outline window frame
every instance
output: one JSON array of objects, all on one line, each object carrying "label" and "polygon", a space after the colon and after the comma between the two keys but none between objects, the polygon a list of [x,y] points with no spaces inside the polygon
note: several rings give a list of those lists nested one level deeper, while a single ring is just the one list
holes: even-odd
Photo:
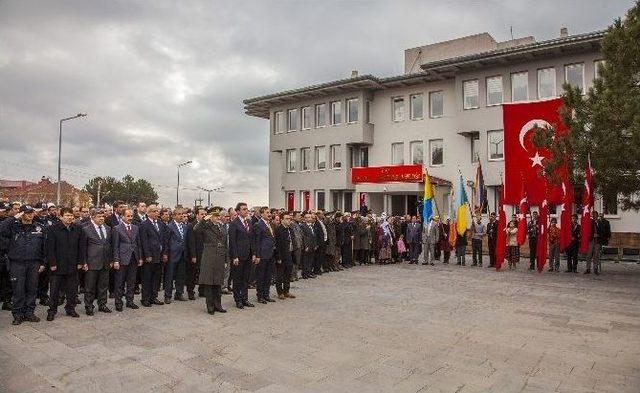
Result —
[{"label": "window frame", "polygon": [[[310,172],[312,168],[312,164],[311,160],[312,160],[310,147],[303,147],[301,148],[300,149],[300,172]],[[305,170],[305,157],[307,160],[307,167]]]},{"label": "window frame", "polygon": [[[391,144],[391,165],[404,165],[404,142],[395,142]],[[397,163],[395,162],[394,161],[394,147],[396,147],[397,146],[401,146],[401,151],[400,155],[401,161]]]},{"label": "window frame", "polygon": [[[412,165],[424,165],[424,141],[422,140],[413,140],[412,142],[411,140],[409,144],[410,148],[410,161]],[[418,145],[419,144],[421,146],[422,162],[418,163],[415,162],[415,159],[413,147]]]},{"label": "window frame", "polygon": [[[476,136],[471,136],[470,139],[471,159],[471,163],[474,164],[479,162],[480,160],[481,149],[480,142],[480,135]],[[474,157],[474,150],[477,150],[477,154],[478,153],[476,157]]]},{"label": "window frame", "polygon": [[[537,81],[537,96],[539,100],[544,99],[550,99],[558,96],[557,93],[557,75],[556,68],[553,66],[549,67],[538,68],[536,73]],[[545,97],[541,97],[540,92],[540,88],[541,84],[540,83],[541,79],[540,77],[541,71],[545,71],[543,70],[553,70],[553,93],[551,96]]]},{"label": "window frame", "polygon": [[[498,106],[504,103],[504,88],[503,79],[502,75],[492,75],[494,76],[489,76],[485,78],[486,100],[486,106],[489,107]],[[501,95],[500,102],[491,104],[489,98],[489,80],[491,79],[495,79],[497,78],[501,79],[500,80],[500,93]]]},{"label": "window frame", "polygon": [[[287,173],[295,173],[296,171],[297,155],[297,149],[287,149],[285,152],[286,168],[285,168]],[[291,157],[293,157],[293,165],[289,165],[291,164]]]},{"label": "window frame", "polygon": [[[346,124],[356,124],[358,123],[360,118],[359,107],[359,101],[360,101],[358,97],[356,97],[352,98],[346,99]],[[355,100],[356,116],[356,120],[351,120],[351,113],[350,109],[352,104],[350,103],[354,102]]]},{"label": "window frame", "polygon": [[[299,112],[298,108],[287,109],[287,119],[286,132],[294,132],[299,130],[300,122]],[[297,128],[291,128],[291,116],[293,112],[297,116],[297,120],[295,126]]]},{"label": "window frame", "polygon": [[[330,125],[333,126],[338,126],[342,124],[342,102],[341,100],[337,100],[335,101],[331,101],[330,104]],[[340,110],[339,113],[340,117],[340,121],[336,122],[335,119],[336,112],[333,104],[337,104]]]},{"label": "window frame", "polygon": [[[444,166],[444,139],[442,138],[437,138],[435,139],[430,139],[429,142],[429,166],[432,167],[440,167]],[[433,161],[433,146],[434,142],[438,142],[438,140],[441,144],[442,154],[442,163],[438,164],[434,164]]]},{"label": "window frame", "polygon": [[[404,121],[405,113],[405,101],[404,96],[393,96],[395,97],[391,97],[391,100],[392,122],[397,123]],[[396,119],[396,102],[402,102],[402,112],[401,117],[400,119]]]},{"label": "window frame", "polygon": [[[473,79],[470,79],[462,81],[463,104],[463,110],[470,110],[477,109],[480,107],[479,96],[480,98],[479,91],[479,82],[477,78]],[[477,93],[476,94],[476,105],[467,107],[467,102],[466,97],[467,99],[466,91],[465,87],[469,84],[475,82],[476,86]]]},{"label": "window frame", "polygon": [[[317,189],[315,190],[314,191],[314,196],[315,208],[318,210],[326,210],[326,201],[327,203],[326,196],[326,191],[323,189]],[[319,201],[318,195],[322,193],[323,195],[323,206],[319,206],[318,200]]]},{"label": "window frame", "polygon": [[[444,115],[444,91],[442,90],[436,90],[438,91],[433,91],[429,92],[429,117],[432,119],[442,118]],[[442,107],[442,111],[441,114],[437,115],[433,115],[433,105],[432,96],[438,94],[441,96]]]},{"label": "window frame", "polygon": [[583,95],[586,94],[586,74],[585,63],[583,62],[574,62],[576,63],[565,64],[564,67],[565,74],[564,77],[564,82],[568,84],[568,71],[567,73],[568,68],[579,65],[583,66],[582,67],[582,87],[581,91]]},{"label": "window frame", "polygon": [[[311,106],[305,106],[300,109],[300,116],[301,130],[309,130],[313,128],[313,125],[309,123],[308,127],[305,127],[305,113],[306,111],[311,112]],[[314,122],[313,121],[313,114],[309,114],[310,119],[310,123]]]},{"label": "window frame", "polygon": [[[319,171],[323,171],[327,169],[327,158],[326,145],[317,145],[319,146],[315,146],[314,153],[314,166],[315,170]],[[319,168],[320,160],[319,162],[320,156],[320,152],[321,148],[323,150],[324,162],[324,168]]]},{"label": "window frame", "polygon": [[599,74],[598,70],[598,66],[600,63],[604,64],[606,63],[606,59],[597,59],[595,60],[594,61],[594,80],[601,77]]},{"label": "window frame", "polygon": [[[280,110],[281,111],[275,111],[274,114],[274,134],[282,134],[286,131],[284,130],[286,127],[286,123],[284,119],[284,111]],[[284,122],[283,127],[284,128],[280,129],[278,119],[279,115],[282,119],[282,122]]]},{"label": "window frame", "polygon": [[[529,86],[528,69],[523,71],[512,72],[510,75],[511,93],[511,102],[525,102],[530,100],[530,91]],[[525,78],[526,82],[526,98],[524,99],[515,100],[514,95],[515,97],[514,90],[515,92],[514,83],[514,76],[518,75],[522,75],[523,74],[527,77]]]},{"label": "window frame", "polygon": [[[494,130],[488,130],[487,133],[487,161],[504,161],[505,151],[504,130],[502,129],[498,129]],[[492,158],[491,149],[491,142],[490,137],[493,133],[494,134],[500,132],[501,132],[503,137],[501,142],[502,144],[502,157],[500,158]]]},{"label": "window frame", "polygon": [[329,165],[329,169],[334,170],[338,170],[342,169],[342,163],[341,158],[337,163],[340,165],[335,167],[336,161],[335,159],[337,154],[339,156],[340,152],[338,151],[341,146],[340,144],[331,144],[333,145],[329,145],[329,157],[330,161]]},{"label": "window frame", "polygon": [[[410,113],[410,117],[409,115],[410,120],[416,121],[425,119],[424,118],[424,94],[422,93],[415,93],[409,95]],[[413,98],[419,96],[421,99],[421,115],[420,117],[416,117],[414,113]]]},{"label": "window frame", "polygon": [[[314,122],[315,128],[322,128],[326,127],[327,123],[327,103],[320,103],[315,105],[315,111]],[[322,112],[324,117],[323,122],[321,125],[319,121],[319,116],[320,112]],[[322,111],[318,110],[322,108]]]}]

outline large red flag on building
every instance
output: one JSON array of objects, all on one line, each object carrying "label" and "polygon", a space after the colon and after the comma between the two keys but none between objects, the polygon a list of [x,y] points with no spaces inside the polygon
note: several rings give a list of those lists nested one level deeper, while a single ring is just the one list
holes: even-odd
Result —
[{"label": "large red flag on building", "polygon": [[529,212],[529,206],[527,188],[525,184],[523,178],[522,183],[521,192],[521,196],[519,202],[519,212],[517,216],[518,225],[517,240],[518,244],[521,245],[525,243],[527,232],[527,221],[526,216]]},{"label": "large red flag on building", "polygon": [[[523,177],[529,189],[528,197],[530,205],[538,205],[545,199],[544,190],[544,178],[539,173],[550,154],[549,150],[536,148],[531,140],[536,126],[540,128],[553,128],[556,134],[562,134],[566,132],[566,127],[560,118],[559,109],[562,104],[562,98],[541,101],[517,103],[503,103],[504,147],[505,169],[505,204],[518,204],[521,197],[519,184]],[[549,188],[549,203],[561,203],[562,191],[560,185]]]},{"label": "large red flag on building", "polygon": [[579,250],[580,253],[587,253],[589,246],[589,242],[591,239],[592,224],[591,217],[591,210],[594,204],[593,185],[592,169],[589,157],[586,169],[585,170],[585,182],[584,184],[585,188],[582,197],[581,233],[581,238]]},{"label": "large red flag on building", "polygon": [[560,230],[559,243],[560,251],[565,251],[571,242],[572,237],[571,230],[571,218],[574,199],[574,192],[573,187],[565,175],[564,175],[561,187],[562,187],[563,195],[562,202],[560,206],[561,210],[560,215]]},{"label": "large red flag on building", "polygon": [[499,198],[498,219],[497,228],[498,228],[496,240],[495,255],[495,265],[496,271],[499,271],[503,263],[505,254],[506,240],[506,235],[505,230],[507,225],[506,218],[506,213],[504,207],[504,186],[502,186],[502,190],[501,194]]},{"label": "large red flag on building", "polygon": [[548,254],[548,235],[547,233],[548,229],[549,207],[547,199],[544,199],[540,207],[539,218],[539,223],[540,227],[538,232],[537,245],[536,255],[538,272],[542,272],[546,263]]}]

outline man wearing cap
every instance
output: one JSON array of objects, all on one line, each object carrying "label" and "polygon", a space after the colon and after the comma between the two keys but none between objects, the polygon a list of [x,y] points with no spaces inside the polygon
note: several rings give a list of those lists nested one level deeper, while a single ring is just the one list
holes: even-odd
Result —
[{"label": "man wearing cap", "polygon": [[39,322],[39,318],[34,315],[38,278],[38,274],[44,271],[46,230],[40,225],[33,222],[35,212],[32,206],[22,205],[15,221],[1,228],[0,238],[6,246],[13,293],[12,298],[12,311],[14,318],[13,325],[19,325],[24,321]]},{"label": "man wearing cap", "polygon": [[[34,221],[42,226],[45,231],[47,231],[58,221],[56,216],[57,212],[55,205],[52,203],[37,203],[34,208],[36,214],[34,217]],[[38,281],[37,298],[40,300],[39,304],[45,306],[49,304],[49,286],[50,278],[49,280],[50,273],[45,260],[45,269],[38,277]]]},{"label": "man wearing cap", "polygon": [[[12,294],[10,276],[8,267],[7,252],[8,243],[0,241],[0,300],[2,303],[2,310],[11,311],[11,300]],[[0,206],[0,210],[3,215],[0,221],[0,232],[3,227],[7,227],[16,221],[15,215],[19,212],[20,204],[16,203],[10,203],[6,202]]]},{"label": "man wearing cap", "polygon": [[222,308],[221,301],[221,289],[225,282],[225,269],[229,262],[228,255],[228,236],[224,225],[220,218],[221,209],[217,207],[213,207],[207,211],[207,215],[194,226],[194,235],[202,240],[203,247],[201,256],[198,260],[200,264],[198,280],[199,288],[202,288],[205,297],[207,312],[212,315],[216,312],[227,312]]}]

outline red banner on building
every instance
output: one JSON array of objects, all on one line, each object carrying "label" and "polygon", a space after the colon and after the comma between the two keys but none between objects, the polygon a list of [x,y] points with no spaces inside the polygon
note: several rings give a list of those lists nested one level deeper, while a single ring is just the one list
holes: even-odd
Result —
[{"label": "red banner on building", "polygon": [[351,171],[351,182],[355,184],[360,183],[382,183],[401,182],[418,183],[423,182],[423,166],[418,164],[419,165],[404,165],[392,166],[370,167],[354,167]]}]

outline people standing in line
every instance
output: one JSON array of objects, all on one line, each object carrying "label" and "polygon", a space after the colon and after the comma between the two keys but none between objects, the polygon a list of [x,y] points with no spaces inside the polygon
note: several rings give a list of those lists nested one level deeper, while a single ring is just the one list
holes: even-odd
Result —
[{"label": "people standing in line", "polygon": [[304,224],[301,224],[303,245],[302,266],[302,279],[317,278],[313,273],[313,268],[316,251],[318,247],[317,243],[317,239],[314,228],[313,218],[311,212],[304,212]]},{"label": "people standing in line", "polygon": [[505,257],[508,262],[509,269],[517,269],[517,264],[520,259],[520,247],[518,243],[517,237],[518,231],[517,225],[515,220],[511,220],[509,223],[507,228],[505,228],[506,234],[506,250]]},{"label": "people standing in line", "polygon": [[439,247],[443,254],[443,264],[449,264],[450,257],[452,249],[452,247],[449,241],[449,234],[451,222],[450,217],[446,217],[445,223],[440,225],[440,236]]},{"label": "people standing in line", "polygon": [[[206,216],[206,210],[201,207],[196,207],[194,211],[194,219],[187,225],[186,230],[187,257],[186,260],[186,287],[189,300],[195,300],[195,287],[198,281],[200,261],[203,249],[202,239],[197,236],[194,231],[194,227]],[[199,287],[198,292],[199,297],[204,296]],[[220,214],[218,211],[218,221],[220,221]]]},{"label": "people standing in line", "polygon": [[270,297],[270,288],[272,280],[273,262],[273,258],[275,247],[275,239],[274,232],[270,224],[271,214],[268,207],[261,207],[259,210],[260,219],[254,223],[253,230],[254,251],[253,256],[257,263],[255,271],[256,277],[256,295],[258,303],[265,304],[276,301]]},{"label": "people standing in line", "polygon": [[557,224],[557,219],[555,218],[551,218],[547,233],[548,233],[549,267],[548,272],[559,272],[560,266],[560,250],[559,246],[560,230]]},{"label": "people standing in line", "polygon": [[88,316],[94,315],[94,302],[97,301],[98,307],[98,311],[105,313],[111,313],[111,309],[108,308],[107,303],[108,297],[107,293],[108,289],[109,271],[113,266],[112,233],[112,228],[104,224],[105,218],[104,210],[98,209],[93,209],[90,213],[90,221],[82,227],[82,236],[80,246],[80,259],[83,264],[84,278],[85,281],[84,286],[85,290],[84,297],[85,311]]},{"label": "people standing in line", "polygon": [[476,266],[483,267],[482,254],[482,247],[483,239],[486,234],[486,227],[482,222],[482,218],[480,214],[477,214],[476,220],[473,224],[471,229],[472,233],[472,266]]},{"label": "people standing in line", "polygon": [[488,248],[489,254],[489,268],[495,267],[495,253],[497,241],[498,227],[498,223],[496,219],[496,212],[491,212],[489,216],[489,221],[486,228]]},{"label": "people standing in line", "polygon": [[159,209],[157,205],[151,203],[146,210],[146,218],[141,224],[139,229],[140,235],[140,243],[142,252],[143,262],[141,269],[142,289],[141,304],[145,307],[150,307],[153,305],[162,305],[165,303],[158,299],[159,285],[161,279],[163,267],[168,261],[168,228],[159,218]]},{"label": "people standing in line", "polygon": [[293,265],[293,253],[294,249],[293,242],[293,235],[291,225],[291,215],[284,212],[281,216],[281,221],[275,230],[276,252],[276,278],[275,283],[278,298],[282,300],[289,298],[295,298],[295,295],[290,294],[290,284],[291,272]]},{"label": "people standing in line", "polygon": [[423,229],[422,235],[423,261],[422,265],[429,265],[434,266],[435,252],[437,244],[440,240],[440,231],[439,216],[435,215]]},{"label": "people standing in line", "polygon": [[359,261],[360,265],[367,265],[371,263],[371,259],[370,254],[372,246],[372,242],[371,219],[368,217],[364,217],[362,220],[362,224],[360,230],[359,236],[360,248],[360,259]]},{"label": "people standing in line", "polygon": [[123,210],[121,218],[122,222],[113,228],[113,249],[114,261],[113,268],[115,272],[114,294],[116,311],[123,312],[123,304],[122,297],[125,297],[127,308],[136,309],[140,308],[134,302],[134,289],[137,269],[143,264],[142,253],[139,236],[139,228],[132,224],[133,211],[127,208]]},{"label": "people standing in line", "polygon": [[183,208],[176,208],[173,213],[173,219],[168,225],[168,230],[167,249],[168,259],[165,270],[163,286],[165,299],[164,302],[169,305],[172,301],[172,294],[175,301],[186,301],[183,295],[185,287],[186,265],[186,258],[187,250],[186,237],[185,212]]},{"label": "people standing in line", "polygon": [[82,228],[74,223],[75,219],[72,208],[62,207],[59,212],[61,220],[52,226],[48,231],[46,244],[47,260],[50,272],[50,292],[49,309],[47,315],[47,321],[53,321],[57,313],[61,292],[65,294],[66,300],[65,310],[67,315],[78,319],[79,315],[75,310],[78,287],[78,271],[84,267],[80,252],[80,248],[82,233]]},{"label": "people standing in line", "polygon": [[600,273],[598,269],[603,246],[607,245],[611,236],[611,232],[609,222],[601,215],[597,211],[593,211],[591,222],[591,235],[589,241],[589,246],[586,258],[586,269],[584,274],[590,274],[592,264],[596,275]]},{"label": "people standing in line", "polygon": [[199,260],[199,274],[198,278],[199,290],[201,287],[205,298],[206,307],[208,314],[213,315],[217,312],[224,313],[228,312],[222,306],[221,302],[222,286],[225,285],[225,271],[226,267],[229,263],[228,236],[224,223],[220,220],[221,208],[214,207],[208,210],[205,217],[194,226],[194,233],[202,242],[202,254]]},{"label": "people standing in line", "polygon": [[326,254],[326,248],[327,236],[326,227],[323,221],[324,216],[322,211],[318,210],[318,211],[312,213],[313,221],[313,227],[314,233],[316,237],[316,242],[317,248],[314,257],[314,261],[312,274],[316,276],[322,275],[323,272],[322,267],[325,263]]},{"label": "people standing in line", "polygon": [[570,243],[567,248],[567,268],[566,272],[571,273],[577,273],[578,261],[578,256],[580,241],[580,235],[581,227],[578,221],[578,214],[573,214],[571,218],[571,239]]},{"label": "people standing in line", "polygon": [[298,210],[293,213],[293,219],[290,225],[294,238],[293,264],[291,281],[298,281],[298,272],[302,267],[303,244],[301,223],[302,219],[301,213]]},{"label": "people standing in line", "polygon": [[531,212],[531,220],[527,224],[527,233],[529,244],[529,261],[530,263],[529,270],[534,270],[536,265],[536,260],[537,240],[539,228],[538,211]]},{"label": "people standing in line", "polygon": [[[12,307],[12,284],[10,279],[9,264],[7,256],[8,248],[8,240],[0,238],[0,300],[2,303],[1,309],[4,311],[11,311]],[[3,229],[10,226],[18,220],[15,217],[19,212],[21,206],[18,202],[10,203],[7,202],[0,206],[3,215],[0,221],[0,233],[2,233]]]},{"label": "people standing in line", "polygon": [[254,254],[253,248],[252,229],[248,215],[249,211],[246,203],[241,202],[236,205],[235,211],[238,216],[229,224],[229,246],[230,258],[232,262],[231,271],[234,298],[237,309],[242,309],[245,307],[254,307],[254,305],[248,301],[248,288],[251,269],[251,265],[256,261],[252,257]]},{"label": "people standing in line", "polygon": [[410,221],[407,225],[405,238],[407,243],[409,247],[409,264],[418,264],[420,245],[422,238],[422,225],[418,222],[418,218],[415,215],[411,217]]}]

